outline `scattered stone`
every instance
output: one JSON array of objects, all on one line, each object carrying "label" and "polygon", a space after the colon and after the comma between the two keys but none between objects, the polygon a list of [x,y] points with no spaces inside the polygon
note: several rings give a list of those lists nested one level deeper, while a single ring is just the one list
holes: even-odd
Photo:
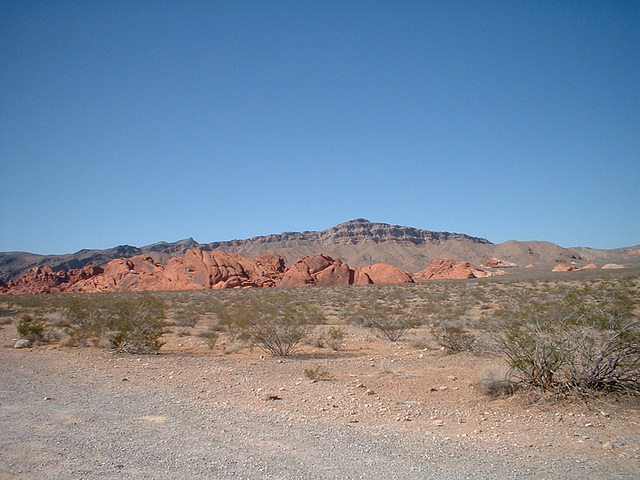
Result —
[{"label": "scattered stone", "polygon": [[14,348],[18,349],[23,348],[29,348],[33,346],[32,342],[30,340],[26,339],[20,339],[14,344]]}]

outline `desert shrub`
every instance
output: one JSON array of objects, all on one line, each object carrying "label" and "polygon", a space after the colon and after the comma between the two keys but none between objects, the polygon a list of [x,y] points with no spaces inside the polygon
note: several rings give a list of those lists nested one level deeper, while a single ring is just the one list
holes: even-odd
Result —
[{"label": "desert shrub", "polygon": [[204,340],[207,345],[209,349],[213,349],[215,346],[220,335],[220,332],[214,327],[209,327],[206,331],[199,333],[198,336]]},{"label": "desert shrub", "polygon": [[[548,298],[523,299],[502,309],[503,327],[496,335],[498,350],[504,354],[514,374],[522,383],[545,390],[572,391],[583,394],[594,391],[616,391],[640,395],[640,321],[634,319],[635,309],[638,303],[637,287],[634,281],[628,279],[613,283],[606,282],[548,293]],[[512,318],[511,323],[503,323],[506,318]]]},{"label": "desert shrub", "polygon": [[111,348],[119,352],[138,354],[143,353],[157,353],[164,343],[159,340],[164,332],[165,322],[164,323],[165,307],[164,303],[160,298],[148,293],[144,293],[130,298],[124,298],[115,302],[109,313],[108,326],[110,330],[107,335]]},{"label": "desert shrub", "polygon": [[23,315],[16,325],[17,331],[21,338],[29,340],[35,344],[45,342],[45,322],[39,318],[35,318],[30,315]]},{"label": "desert shrub", "polygon": [[326,347],[334,351],[338,351],[342,349],[344,345],[344,341],[346,337],[346,332],[341,328],[332,326],[327,329],[323,331],[318,337],[316,343],[318,347],[322,348]]},{"label": "desert shrub", "polygon": [[69,337],[69,345],[84,346],[91,345],[98,346],[102,344],[107,327],[108,319],[108,311],[107,304],[101,301],[104,297],[92,296],[84,296],[71,299],[64,311],[64,317],[66,321],[63,325]]},{"label": "desert shrub", "polygon": [[12,324],[14,320],[12,316],[19,312],[18,311],[14,309],[0,309],[0,325],[7,325]]},{"label": "desert shrub", "polygon": [[374,330],[377,336],[394,342],[399,340],[412,328],[416,327],[416,322],[409,317],[403,305],[383,303],[375,300],[370,302],[358,304],[352,314],[352,317],[355,323]]},{"label": "desert shrub", "polygon": [[327,381],[334,380],[335,376],[330,372],[320,365],[318,365],[314,368],[305,368],[304,373],[306,377],[314,382],[321,381]]},{"label": "desert shrub", "polygon": [[244,298],[237,298],[222,307],[217,314],[221,324],[232,336],[236,334],[275,356],[288,356],[294,351],[296,347],[309,333],[311,327],[322,322],[324,318],[317,304],[308,303],[287,292],[268,292],[260,294],[249,294]]},{"label": "desert shrub", "polygon": [[572,339],[574,347],[569,349],[566,368],[568,386],[582,392],[595,390],[600,391],[614,391],[630,393],[640,395],[640,321],[634,321],[617,329],[603,333],[596,332],[592,329],[582,329],[582,335]]},{"label": "desert shrub", "polygon": [[433,335],[440,346],[450,353],[457,353],[465,351],[472,351],[476,342],[476,337],[472,333],[468,331],[458,322],[442,321],[434,325],[431,330]]},{"label": "desert shrub", "polygon": [[476,387],[479,392],[494,399],[513,395],[517,390],[519,384],[511,380],[509,372],[501,371],[497,369],[489,369],[482,374],[478,380]]},{"label": "desert shrub", "polygon": [[198,322],[201,316],[201,314],[194,308],[188,306],[183,308],[178,309],[174,314],[172,318],[172,323],[177,326],[186,327],[194,327]]}]

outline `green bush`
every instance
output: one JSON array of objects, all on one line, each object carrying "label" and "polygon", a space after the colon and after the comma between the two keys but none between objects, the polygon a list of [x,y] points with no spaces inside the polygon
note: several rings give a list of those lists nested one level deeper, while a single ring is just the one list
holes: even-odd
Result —
[{"label": "green bush", "polygon": [[35,344],[45,342],[45,322],[39,318],[34,318],[30,315],[23,315],[16,325],[17,331],[21,338],[29,340]]}]

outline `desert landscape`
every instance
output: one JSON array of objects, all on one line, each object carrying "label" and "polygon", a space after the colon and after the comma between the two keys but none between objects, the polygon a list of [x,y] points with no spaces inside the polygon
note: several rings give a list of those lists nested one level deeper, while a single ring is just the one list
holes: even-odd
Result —
[{"label": "desert landscape", "polygon": [[[184,291],[69,293],[3,296],[1,300],[2,392],[0,399],[3,461],[0,478],[533,478],[635,478],[640,472],[638,309],[640,273],[637,267],[607,270],[556,271],[510,267],[508,275],[428,280],[410,283],[292,287],[203,289]],[[587,382],[575,368],[597,365],[606,349],[626,370],[609,371],[599,384]],[[543,356],[546,347],[565,356]],[[612,337],[625,338],[624,344],[612,343]],[[603,345],[619,345],[608,351]]]},{"label": "desert landscape", "polygon": [[640,473],[640,128],[638,106],[640,2],[260,1],[155,1],[59,2],[3,0],[0,13],[0,480],[337,480],[473,480],[639,479]]}]

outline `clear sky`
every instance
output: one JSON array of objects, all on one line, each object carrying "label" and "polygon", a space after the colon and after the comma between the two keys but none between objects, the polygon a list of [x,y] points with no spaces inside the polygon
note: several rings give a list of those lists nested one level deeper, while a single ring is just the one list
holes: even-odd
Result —
[{"label": "clear sky", "polygon": [[548,240],[566,247],[615,248],[640,244],[640,2],[608,1],[219,1],[1,1],[0,6],[0,251],[20,250],[49,254],[128,244],[137,246],[189,237],[208,242],[291,231],[320,230],[354,218],[485,237],[496,244],[508,240]]}]

